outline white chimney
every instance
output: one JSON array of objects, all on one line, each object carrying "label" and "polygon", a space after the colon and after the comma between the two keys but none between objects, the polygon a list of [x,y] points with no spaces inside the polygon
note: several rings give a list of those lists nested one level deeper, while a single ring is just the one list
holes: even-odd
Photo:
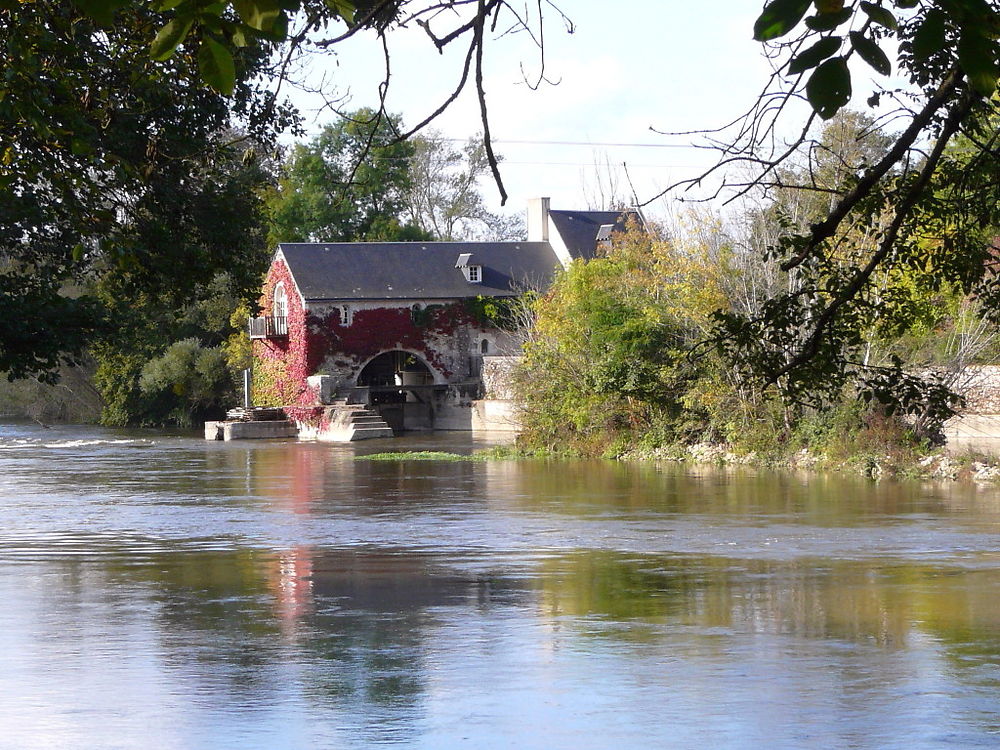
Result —
[{"label": "white chimney", "polygon": [[544,242],[549,240],[549,220],[550,198],[546,197],[528,199],[527,212],[527,238],[529,242]]}]

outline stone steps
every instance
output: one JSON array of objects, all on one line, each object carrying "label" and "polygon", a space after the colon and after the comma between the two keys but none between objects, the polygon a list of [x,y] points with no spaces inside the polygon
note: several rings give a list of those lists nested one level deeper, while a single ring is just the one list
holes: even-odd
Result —
[{"label": "stone steps", "polygon": [[370,426],[372,427],[357,427],[353,429],[349,441],[354,441],[366,439],[389,438],[395,437],[392,430],[387,424],[380,427]]},{"label": "stone steps", "polygon": [[351,403],[353,392],[349,390],[339,389],[329,404],[338,414],[332,422],[344,427],[338,431],[340,435],[339,439],[353,441],[365,439],[385,438],[394,437],[393,431],[380,415],[361,404]]},{"label": "stone steps", "polygon": [[392,430],[379,414],[361,405],[351,405],[344,403],[330,404],[331,413],[329,439],[346,442],[366,439],[391,438],[394,434]]}]

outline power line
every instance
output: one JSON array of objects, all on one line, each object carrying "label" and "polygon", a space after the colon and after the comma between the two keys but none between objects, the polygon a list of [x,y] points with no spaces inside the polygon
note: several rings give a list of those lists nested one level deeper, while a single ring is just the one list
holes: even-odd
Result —
[{"label": "power line", "polygon": [[657,169],[695,169],[697,165],[669,164],[648,164],[628,162],[614,162],[610,164],[577,161],[571,162],[533,161],[506,159],[501,159],[500,164],[501,168],[508,166],[572,166],[609,168],[618,168],[626,165],[630,168]]},{"label": "power line", "polygon": [[[692,146],[683,144],[643,143],[574,141],[554,140],[505,139],[493,138],[492,142],[496,144],[537,145],[578,146],[605,147],[652,148],[692,148]],[[438,139],[455,142],[465,142],[469,139],[448,137]]]},{"label": "power line", "polygon": [[[620,167],[625,163],[618,160],[609,163],[588,161],[547,161],[503,158],[501,153],[500,167],[515,166],[575,166],[592,167],[597,166],[603,168],[610,167],[614,168]],[[628,162],[628,168],[684,169],[696,169],[698,165],[684,164],[660,164]],[[387,156],[372,153],[367,158],[372,161],[385,162],[409,162],[412,157],[398,156]]]}]

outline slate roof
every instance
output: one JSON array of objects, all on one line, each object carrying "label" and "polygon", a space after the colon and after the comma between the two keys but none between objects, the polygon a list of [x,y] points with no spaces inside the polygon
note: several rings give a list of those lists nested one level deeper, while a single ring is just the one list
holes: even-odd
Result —
[{"label": "slate roof", "polygon": [[592,259],[596,254],[598,232],[602,225],[614,225],[614,231],[624,231],[626,220],[631,216],[641,219],[634,210],[620,211],[592,211],[550,210],[549,215],[551,222],[559,233],[573,258]]},{"label": "slate roof", "polygon": [[[305,300],[413,299],[452,299],[478,296],[512,296],[530,288],[547,287],[560,263],[548,242],[406,242],[402,243],[286,243],[278,246]],[[461,253],[472,253],[472,263],[482,266],[482,283],[470,283],[455,263]]]}]

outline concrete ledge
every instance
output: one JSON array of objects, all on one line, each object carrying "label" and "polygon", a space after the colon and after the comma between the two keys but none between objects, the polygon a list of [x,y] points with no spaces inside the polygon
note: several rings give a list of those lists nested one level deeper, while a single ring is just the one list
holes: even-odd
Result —
[{"label": "concrete ledge", "polygon": [[1000,414],[964,414],[949,419],[943,426],[943,433],[947,439],[958,438],[972,439],[995,438],[1000,438]]},{"label": "concrete ledge", "polygon": [[438,406],[434,412],[432,425],[433,429],[449,431],[519,432],[521,428],[514,403],[508,400],[495,400],[483,399],[464,404],[446,404]]},{"label": "concrete ledge", "polygon": [[517,413],[517,409],[513,401],[506,399],[483,399],[471,402],[474,414],[472,427],[474,431],[489,431],[520,432],[521,426]]},{"label": "concrete ledge", "polygon": [[361,406],[344,404],[320,405],[306,409],[309,414],[299,422],[292,420],[205,422],[205,440],[281,439],[294,438],[335,442],[350,442],[366,439],[390,438],[394,436],[393,428],[401,430],[430,430],[516,433],[520,431],[516,407],[512,401],[497,399],[485,399],[456,403],[421,404],[408,402],[375,407],[383,412],[382,416]]},{"label": "concrete ledge", "polygon": [[205,423],[205,439],[210,440],[277,439],[297,438],[298,430],[294,423],[288,420],[281,421],[260,421],[246,422],[218,421]]},{"label": "concrete ledge", "polygon": [[945,449],[950,453],[956,454],[968,451],[979,452],[994,456],[1000,456],[1000,414],[965,414],[954,417],[946,422],[942,429],[946,442]]}]

